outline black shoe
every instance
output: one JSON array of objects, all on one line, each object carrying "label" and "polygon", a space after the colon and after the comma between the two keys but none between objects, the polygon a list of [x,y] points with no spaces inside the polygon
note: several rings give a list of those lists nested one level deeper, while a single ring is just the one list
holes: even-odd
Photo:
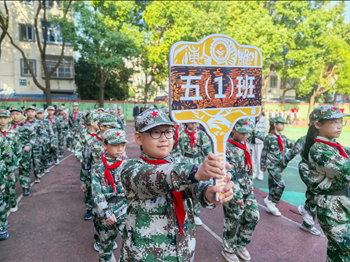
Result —
[{"label": "black shoe", "polygon": [[87,211],[87,212],[83,219],[86,220],[91,220],[92,218],[92,211]]},{"label": "black shoe", "polygon": [[9,235],[7,231],[0,233],[0,241],[5,240],[9,237]]},{"label": "black shoe", "polygon": [[23,191],[23,196],[29,196],[30,194],[30,193],[29,189],[24,188]]}]

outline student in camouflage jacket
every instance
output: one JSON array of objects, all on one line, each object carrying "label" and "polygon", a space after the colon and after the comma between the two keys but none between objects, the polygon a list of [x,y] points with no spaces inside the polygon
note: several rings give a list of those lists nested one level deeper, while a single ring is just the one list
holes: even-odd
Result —
[{"label": "student in camouflage jacket", "polygon": [[[10,116],[10,112],[4,109],[0,109],[0,136],[1,134],[6,138],[10,145],[13,154],[15,166],[17,166],[21,158],[22,152],[22,148],[20,138],[17,130],[9,126]],[[7,177],[5,191],[5,200],[6,204],[10,209],[11,212],[15,212],[17,209],[17,201],[15,191],[15,184],[16,182],[15,171],[13,168],[12,173],[8,172]]]},{"label": "student in camouflage jacket", "polygon": [[[185,128],[179,133],[179,137],[177,143],[177,153],[182,156],[188,158],[189,163],[196,164],[198,165],[202,163],[208,154],[212,152],[212,146],[211,141],[208,136],[204,131],[198,129],[198,123],[187,123]],[[201,225],[202,223],[199,218],[200,212],[200,203],[195,201],[194,204],[194,209],[195,215],[196,225]]]},{"label": "student in camouflage jacket", "polygon": [[301,175],[312,187],[312,191],[316,193],[313,197],[312,201],[317,204],[317,214],[318,220],[328,240],[327,255],[327,262],[350,261],[350,167],[350,149],[342,146],[334,140],[340,136],[343,126],[343,117],[350,116],[341,112],[339,107],[331,105],[323,105],[314,109],[309,118],[310,125],[303,154],[303,160],[299,165],[299,170]]},{"label": "student in camouflage jacket", "polygon": [[41,174],[40,174],[43,155],[42,156],[43,150],[43,148],[48,135],[47,135],[45,126],[42,122],[42,121],[36,118],[37,108],[33,106],[27,106],[26,110],[28,117],[27,116],[27,121],[32,124],[35,130],[36,134],[35,144],[33,145],[32,150],[32,157],[34,173],[35,178],[35,182],[40,182]]},{"label": "student in camouflage jacket", "polygon": [[125,131],[126,127],[126,123],[125,116],[122,111],[122,107],[120,106],[118,106],[117,111],[118,109],[118,113],[117,114],[120,119],[122,123],[122,126]]},{"label": "student in camouflage jacket", "polygon": [[[221,202],[216,202],[212,192],[216,191],[216,186],[212,186],[210,182],[201,182],[205,180],[209,181],[211,177],[217,178],[222,177],[223,172],[217,156],[210,154],[205,161],[205,165],[190,164],[185,162],[177,163],[175,159],[168,156],[173,146],[173,130],[171,121],[162,110],[150,109],[137,116],[136,125],[135,141],[143,148],[140,158],[131,160],[122,171],[121,177],[128,205],[128,213],[126,221],[121,258],[121,262],[130,261],[193,261],[195,246],[195,229],[192,199],[197,199],[205,208],[214,208],[218,204],[229,201],[232,197],[232,189],[233,183],[229,174],[225,177],[227,185],[224,189]],[[217,166],[217,172],[207,172],[206,167]],[[175,205],[173,198],[177,199]],[[184,213],[178,212],[184,209]]]},{"label": "student in camouflage jacket", "polygon": [[123,187],[120,179],[121,171],[127,162],[127,158],[122,155],[124,154],[127,141],[125,131],[121,131],[120,129],[110,129],[103,133],[104,142],[103,146],[106,151],[103,154],[102,158],[94,166],[91,173],[92,187],[92,193],[94,205],[94,209],[96,213],[96,221],[97,223],[100,242],[100,251],[99,249],[100,262],[111,261],[117,261],[112,253],[115,241],[119,230],[123,235],[126,214],[127,216],[127,204]]},{"label": "student in camouflage jacket", "polygon": [[74,150],[76,142],[77,137],[76,133],[82,128],[83,118],[82,120],[83,116],[82,112],[79,111],[79,103],[75,102],[74,104],[73,102],[73,110],[69,115],[69,133],[67,137],[67,147],[68,151],[70,151],[72,146],[72,150]]},{"label": "student in camouflage jacket", "polygon": [[56,119],[58,124],[58,140],[59,154],[59,158],[62,158],[64,153],[64,145],[69,132],[69,120],[65,113],[63,105],[58,108],[59,113],[56,115]]},{"label": "student in camouflage jacket", "polygon": [[31,159],[32,159],[31,155],[32,149],[35,143],[36,137],[36,133],[34,127],[28,121],[23,119],[23,110],[19,107],[10,107],[11,117],[13,120],[10,124],[10,128],[16,129],[19,135],[22,147],[21,160],[19,163],[19,177],[20,183],[23,189],[23,195],[26,196],[30,195],[31,181],[30,175],[31,169]]},{"label": "student in camouflage jacket", "polygon": [[53,134],[52,138],[50,142],[51,143],[49,148],[47,148],[48,151],[46,152],[47,156],[48,162],[51,162],[53,158],[55,165],[57,165],[59,164],[58,155],[58,151],[57,153],[58,147],[58,121],[56,117],[54,115],[55,109],[53,106],[49,106],[47,109],[48,114],[47,118],[45,118],[47,124],[50,125],[52,130]]},{"label": "student in camouflage jacket", "polygon": [[[279,134],[284,128],[284,124],[288,123],[279,116],[270,119],[270,130],[264,141],[264,145],[261,158],[261,169],[263,172],[267,169],[269,176],[268,180],[269,192],[268,200],[274,204],[278,204],[280,200],[284,190],[285,184],[282,178],[281,172],[282,172],[280,164],[284,156],[287,152],[287,148],[292,148],[293,144],[286,136]],[[280,139],[281,145],[279,142]]]},{"label": "student in camouflage jacket", "polygon": [[5,186],[7,179],[7,175],[14,172],[16,162],[14,159],[12,151],[9,143],[4,135],[0,133],[0,240],[6,240],[9,236],[7,231],[9,226],[8,223],[6,206],[5,195]]},{"label": "student in camouflage jacket", "polygon": [[234,196],[232,200],[223,205],[224,211],[223,248],[222,255],[229,261],[238,261],[236,254],[245,260],[250,260],[250,255],[245,246],[251,242],[252,236],[259,219],[258,205],[253,192],[254,188],[253,183],[253,175],[251,155],[252,155],[252,149],[250,144],[245,141],[253,130],[253,126],[250,120],[247,118],[237,121],[227,143],[226,150],[226,160],[231,166],[232,181],[234,182]]}]

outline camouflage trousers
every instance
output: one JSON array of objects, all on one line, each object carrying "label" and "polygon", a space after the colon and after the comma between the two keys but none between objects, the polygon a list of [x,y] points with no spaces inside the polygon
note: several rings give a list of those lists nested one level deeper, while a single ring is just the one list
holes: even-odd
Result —
[{"label": "camouflage trousers", "polygon": [[5,195],[5,184],[1,184],[0,187],[0,232],[4,232],[8,230],[9,225],[8,224],[7,212],[6,208]]},{"label": "camouflage trousers", "polygon": [[273,202],[273,203],[278,204],[280,200],[283,193],[285,187],[285,183],[283,179],[282,180],[282,175],[279,171],[279,167],[275,167],[271,169],[269,167],[267,170],[269,174],[268,180],[269,194],[268,199]]},{"label": "camouflage trousers", "polygon": [[199,202],[195,200],[193,200],[193,205],[194,215],[195,217],[199,217],[200,215],[200,210],[201,206]]},{"label": "camouflage trousers", "polygon": [[[87,211],[91,211],[93,210],[93,206],[92,191],[91,176],[87,177],[85,182],[86,184],[86,191],[84,192],[85,196],[85,203]],[[80,171],[83,172],[83,170]]]},{"label": "camouflage trousers", "polygon": [[31,186],[31,179],[30,175],[31,171],[31,162],[32,158],[31,156],[32,152],[31,151],[33,150],[31,150],[28,152],[23,151],[21,160],[19,163],[19,177],[20,183],[22,187],[27,189],[30,190]]},{"label": "camouflage trousers", "polygon": [[71,148],[72,146],[73,150],[74,150],[76,142],[76,138],[75,133],[76,135],[77,128],[73,129],[70,129],[68,133],[66,138],[67,142],[67,148]]},{"label": "camouflage trousers", "polygon": [[34,146],[32,149],[32,159],[33,163],[34,175],[36,179],[40,179],[41,177],[42,162],[43,156],[43,148],[44,144],[39,144],[41,145]]},{"label": "camouflage trousers", "polygon": [[244,206],[239,206],[232,200],[223,204],[224,214],[223,242],[222,247],[224,251],[229,253],[236,254],[238,248],[244,247],[251,242],[253,233],[256,226],[260,217],[258,209],[258,205],[256,199],[252,193],[244,202]]},{"label": "camouflage trousers", "polygon": [[69,131],[68,129],[66,130],[61,130],[61,132],[58,137],[58,141],[59,155],[63,155],[64,153],[64,145],[66,141],[66,139]]},{"label": "camouflage trousers", "polygon": [[116,260],[113,253],[113,248],[116,237],[118,236],[118,232],[119,232],[123,235],[126,219],[127,218],[125,218],[110,226],[107,226],[105,219],[97,219],[97,228],[99,236],[100,241],[99,260],[101,262],[112,262],[116,261]]},{"label": "camouflage trousers", "polygon": [[43,146],[43,151],[42,149],[43,154],[42,161],[41,167],[42,165],[42,171],[49,168],[49,162],[53,159],[51,158],[50,157],[50,148],[51,144],[49,143],[45,143]]},{"label": "camouflage trousers", "polygon": [[317,214],[318,220],[322,229],[328,240],[327,253],[327,262],[346,262],[350,261],[350,198],[345,196],[320,196],[321,201],[318,202],[317,209]]},{"label": "camouflage trousers", "polygon": [[15,184],[17,180],[17,179],[14,175],[13,179],[9,180],[6,181],[5,190],[5,201],[7,205],[8,203],[10,207],[13,208],[17,205],[17,201],[15,191]]},{"label": "camouflage trousers", "polygon": [[47,156],[48,154],[49,158],[48,156],[49,163],[53,158],[53,160],[57,160],[58,158],[58,151],[57,153],[58,148],[58,144],[53,144],[53,147],[50,146],[48,150]]},{"label": "camouflage trousers", "polygon": [[[305,194],[306,198],[306,199],[304,207],[313,218],[315,222],[316,221],[317,211],[317,206],[313,199],[314,199],[315,195],[309,190],[309,188],[308,186]],[[311,228],[314,226],[307,224],[304,220],[303,222],[304,226],[309,227],[307,228]]]}]

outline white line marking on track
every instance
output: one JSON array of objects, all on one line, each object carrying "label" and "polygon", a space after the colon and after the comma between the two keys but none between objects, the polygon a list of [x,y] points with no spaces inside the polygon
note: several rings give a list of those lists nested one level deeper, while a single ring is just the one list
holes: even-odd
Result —
[{"label": "white line marking on track", "polygon": [[[17,199],[17,205],[18,205],[20,201],[23,197],[23,192]],[[60,159],[60,163],[62,162],[73,155],[74,154],[71,154],[61,160]],[[53,164],[49,169],[50,170],[57,165]],[[9,217],[11,213],[9,210],[7,213],[7,217]],[[46,174],[47,173],[43,173],[41,176],[41,178],[45,176]],[[36,183],[33,183],[35,182],[31,183],[31,187]]]}]

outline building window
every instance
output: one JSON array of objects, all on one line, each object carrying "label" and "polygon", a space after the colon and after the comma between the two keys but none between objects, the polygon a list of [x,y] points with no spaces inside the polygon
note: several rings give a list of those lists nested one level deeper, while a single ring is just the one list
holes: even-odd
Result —
[{"label": "building window", "polygon": [[19,2],[23,3],[33,5],[34,1],[32,0],[22,0]]},{"label": "building window", "polygon": [[42,7],[44,7],[44,1],[45,3],[46,8],[53,8],[54,5],[54,1],[51,1],[46,0],[42,1]]},{"label": "building window", "polygon": [[19,31],[20,41],[24,41],[33,42],[35,40],[34,29],[32,25],[28,25],[20,24],[19,27]]},{"label": "building window", "polygon": [[[70,79],[74,78],[73,77],[73,58],[71,57],[64,57],[61,62],[58,68],[55,70],[51,76],[51,78]],[[58,57],[51,56],[46,58],[46,63],[48,71],[51,71],[56,65],[59,59],[59,57]],[[45,77],[44,73],[43,72],[43,77]]]},{"label": "building window", "polygon": [[[32,76],[24,60],[22,59],[20,59],[21,69],[21,76],[24,77],[32,77]],[[36,60],[31,59],[27,59],[28,62],[30,67],[34,73],[36,77]]]},{"label": "building window", "polygon": [[[62,43],[63,41],[60,31],[61,30],[59,25],[56,25],[52,23],[48,22],[47,21],[47,26],[48,32],[46,41],[50,43],[55,43],[57,42]],[[44,42],[45,36],[45,23],[46,22],[42,21],[42,38]],[[68,43],[68,41],[65,42]]]},{"label": "building window", "polygon": [[270,79],[270,88],[276,88],[277,86],[278,78],[274,76],[271,76]]}]

